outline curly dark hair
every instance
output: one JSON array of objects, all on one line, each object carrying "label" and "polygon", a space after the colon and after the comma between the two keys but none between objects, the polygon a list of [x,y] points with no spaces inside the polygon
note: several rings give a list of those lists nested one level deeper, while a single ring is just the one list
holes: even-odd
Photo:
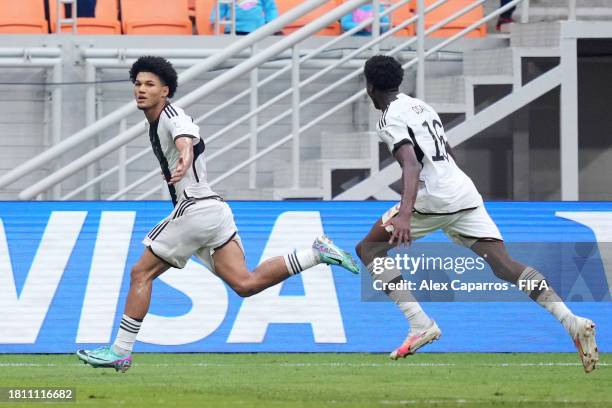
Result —
[{"label": "curly dark hair", "polygon": [[403,79],[404,71],[400,63],[393,57],[382,55],[377,55],[368,59],[365,64],[364,72],[367,82],[373,85],[375,89],[383,91],[392,90],[398,90]]},{"label": "curly dark hair", "polygon": [[129,72],[130,76],[130,80],[134,83],[139,72],[149,72],[158,76],[164,85],[168,86],[169,90],[168,98],[172,98],[174,95],[178,85],[177,72],[169,61],[164,58],[156,56],[141,56],[133,64]]}]

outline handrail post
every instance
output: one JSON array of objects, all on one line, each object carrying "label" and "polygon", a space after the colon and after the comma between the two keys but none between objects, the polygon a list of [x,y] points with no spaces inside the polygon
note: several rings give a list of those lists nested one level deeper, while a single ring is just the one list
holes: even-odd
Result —
[{"label": "handrail post", "polygon": [[[126,163],[127,161],[127,145],[122,145],[118,150],[118,191],[122,190],[126,187],[127,175]],[[119,132],[122,133],[127,129],[127,119],[125,118],[120,121],[119,126]]]},{"label": "handrail post", "polygon": [[[96,66],[86,61],[85,72],[85,78],[87,83],[86,92],[85,110],[86,124],[90,125],[96,121],[96,102],[97,88],[95,83],[96,79]],[[95,163],[87,167],[87,175],[88,179],[93,179],[96,175],[96,170]],[[94,199],[94,187],[92,186],[86,190],[86,198],[90,200]]]},{"label": "handrail post", "polygon": [[[250,110],[252,112],[258,109],[258,68],[253,68],[250,73]],[[249,158],[254,156],[257,152],[258,137],[257,133],[258,123],[258,115],[256,114],[249,119],[250,138]],[[253,190],[256,186],[257,170],[257,163],[253,162],[249,167],[249,188]],[[251,57],[257,52],[257,44],[255,43],[251,48]]]},{"label": "handrail post", "polygon": [[521,18],[520,22],[523,24],[527,24],[529,21],[529,9],[530,5],[529,0],[523,0],[522,4],[521,5]]},{"label": "handrail post", "polygon": [[[373,19],[372,26],[372,38],[377,40],[380,36],[381,29],[380,20],[380,0],[372,0]],[[381,43],[377,42],[374,47],[375,54],[380,50],[380,44]]]},{"label": "handrail post", "polygon": [[[72,35],[77,34],[77,0],[50,0],[56,2],[56,27],[55,34],[62,34],[62,25],[64,22],[71,23],[71,31]],[[64,5],[70,5],[71,11],[71,16],[68,20],[64,14],[64,18],[62,18],[63,13],[65,9]]]},{"label": "handrail post", "polygon": [[416,88],[416,95],[418,99],[425,99],[425,5],[424,0],[417,0],[417,7],[418,18],[417,23],[417,50],[418,58]]},{"label": "handrail post", "polygon": [[[47,84],[44,87],[44,96],[43,119],[43,145],[45,149],[51,147],[51,107],[53,102],[52,99],[52,91]],[[50,73],[48,69],[43,70],[44,79],[45,83],[49,82]],[[38,200],[49,197],[47,196],[49,195],[45,192],[37,195],[34,199]]]},{"label": "handrail post", "polygon": [[[53,75],[52,75],[54,86],[53,84],[52,99],[52,144],[56,145],[61,141],[62,125],[62,88],[60,84],[62,81],[63,75],[61,62],[53,66]],[[59,200],[61,196],[61,183],[57,183],[52,189],[52,200]],[[53,165],[54,171],[58,170],[61,166],[59,159]]]},{"label": "handrail post", "polygon": [[300,80],[300,61],[298,45],[297,44],[292,47],[292,74],[291,78],[292,88],[292,133],[293,137],[292,150],[292,158],[293,178],[292,187],[298,189],[300,182],[300,102],[300,90],[299,86]]},{"label": "handrail post", "polygon": [[575,21],[576,19],[576,0],[568,0],[568,9],[569,7],[568,14],[568,20],[571,21]]}]

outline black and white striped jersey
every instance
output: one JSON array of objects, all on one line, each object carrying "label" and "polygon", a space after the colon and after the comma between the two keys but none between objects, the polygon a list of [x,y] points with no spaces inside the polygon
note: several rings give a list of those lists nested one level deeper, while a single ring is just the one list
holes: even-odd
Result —
[{"label": "black and white striped jersey", "polygon": [[186,196],[192,198],[202,198],[216,195],[208,185],[204,154],[205,146],[199,135],[199,128],[187,114],[180,108],[167,103],[156,122],[148,124],[149,130],[149,136],[153,151],[159,162],[164,177],[168,182],[176,166],[180,155],[175,143],[177,137],[188,137],[192,139],[193,147],[193,162],[191,167],[179,182],[168,186],[169,192],[174,205]]}]

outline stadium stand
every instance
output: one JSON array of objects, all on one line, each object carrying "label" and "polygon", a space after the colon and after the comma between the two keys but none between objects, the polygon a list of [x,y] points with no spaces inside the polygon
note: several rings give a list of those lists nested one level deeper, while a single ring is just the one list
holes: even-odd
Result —
[{"label": "stadium stand", "polygon": [[[412,9],[412,5],[413,4],[409,3],[402,6],[391,13],[391,20],[393,27],[397,26],[414,15]],[[411,24],[398,31],[395,35],[398,36],[414,36],[416,28],[415,29],[415,24]]]},{"label": "stadium stand", "polygon": [[[214,35],[214,28],[210,21],[210,16],[212,9],[214,5],[214,0],[194,0],[195,23],[198,35]],[[223,30],[219,31],[223,33]]]},{"label": "stadium stand", "polygon": [[[296,20],[292,23],[286,26],[283,31],[284,34],[290,34],[311,22],[315,20],[322,15],[328,12],[339,5],[338,0],[329,1],[324,5],[309,13],[303,17]],[[299,4],[301,2],[294,0],[276,0],[277,7],[280,15],[286,12]],[[334,22],[317,33],[316,35],[339,35],[341,32],[340,22]]]},{"label": "stadium stand", "polygon": [[[95,12],[95,17],[81,17],[77,18],[77,34],[104,35],[121,34],[121,25],[118,18],[119,10],[118,0],[97,0]],[[50,27],[53,34],[56,31],[57,19],[57,3],[53,0],[49,2]],[[71,32],[71,25],[63,24],[61,30],[64,33]],[[62,18],[65,18],[65,11],[63,7],[61,8]]]},{"label": "stadium stand", "polygon": [[[484,9],[482,5],[475,8],[469,12],[463,15],[431,34],[430,37],[451,37],[465,28],[483,18],[484,14]],[[450,0],[433,10],[427,13],[425,20],[425,28],[426,30],[441,21],[473,4],[473,0]],[[486,25],[481,25],[465,37],[472,38],[477,38],[486,36]],[[416,12],[417,5],[417,1],[413,0],[411,4],[412,11]],[[426,7],[436,3],[436,0],[425,0]]]},{"label": "stadium stand", "polygon": [[[77,33],[95,35],[124,34],[140,35],[144,34],[159,35],[188,35],[193,33],[193,19],[198,35],[214,35],[214,28],[210,21],[210,13],[215,4],[215,0],[179,0],[168,2],[161,0],[97,0],[95,17],[79,17],[77,21]],[[56,1],[49,1],[49,23],[45,18],[45,6],[43,0],[24,0],[20,2],[3,2],[0,6],[0,33],[25,34],[41,34],[56,31],[57,11]],[[479,6],[433,33],[430,37],[449,37],[483,17],[483,7]],[[471,4],[472,0],[451,0],[427,14],[426,29]],[[282,33],[290,34],[321,16],[340,4],[344,0],[332,0],[316,10],[286,26]],[[412,2],[395,10],[391,15],[392,23],[395,27],[415,14],[417,1]],[[301,3],[296,0],[275,0],[280,14],[284,13]],[[340,23],[335,21],[316,35],[339,35],[341,31]],[[411,24],[398,32],[395,36],[415,36],[416,24]],[[467,36],[471,38],[477,38],[486,36],[486,25],[482,25]],[[62,33],[71,33],[71,26],[67,24],[62,26]],[[425,0],[426,7],[432,5],[437,0]],[[65,17],[63,9],[61,17]]]},{"label": "stadium stand", "polygon": [[195,18],[195,12],[196,4],[196,0],[189,0],[188,3],[189,10],[189,14],[191,18]]},{"label": "stadium stand", "polygon": [[192,35],[192,25],[189,19],[189,9],[188,0],[174,0],[170,2],[163,0],[121,0],[122,29],[124,34],[145,35]]},{"label": "stadium stand", "polygon": [[8,1],[0,1],[0,33],[7,34],[43,34],[48,32],[48,24],[45,18],[45,13],[44,0],[30,0]]}]

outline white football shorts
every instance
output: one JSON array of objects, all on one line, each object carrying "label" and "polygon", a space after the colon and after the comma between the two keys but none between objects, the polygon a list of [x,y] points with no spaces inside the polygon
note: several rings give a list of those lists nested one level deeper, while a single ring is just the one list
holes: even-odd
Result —
[{"label": "white football shorts", "polygon": [[176,268],[182,269],[192,255],[197,255],[214,273],[214,265],[212,261],[212,254],[233,240],[243,249],[239,238],[231,209],[228,204],[219,199],[195,199],[191,198],[180,201],[170,215],[163,220],[152,229],[143,240],[143,244],[147,247],[159,258]]},{"label": "white football shorts", "polygon": [[[479,206],[475,208],[462,211],[452,214],[424,214],[414,211],[412,212],[411,221],[411,238],[414,240],[421,238],[432,232],[441,229],[456,243],[469,248],[477,241],[481,239],[490,239],[504,241],[498,228],[489,215],[484,206]],[[398,203],[383,214],[382,218],[383,224],[399,213],[400,204]],[[389,232],[393,231],[393,226],[388,226],[384,228]]]}]

